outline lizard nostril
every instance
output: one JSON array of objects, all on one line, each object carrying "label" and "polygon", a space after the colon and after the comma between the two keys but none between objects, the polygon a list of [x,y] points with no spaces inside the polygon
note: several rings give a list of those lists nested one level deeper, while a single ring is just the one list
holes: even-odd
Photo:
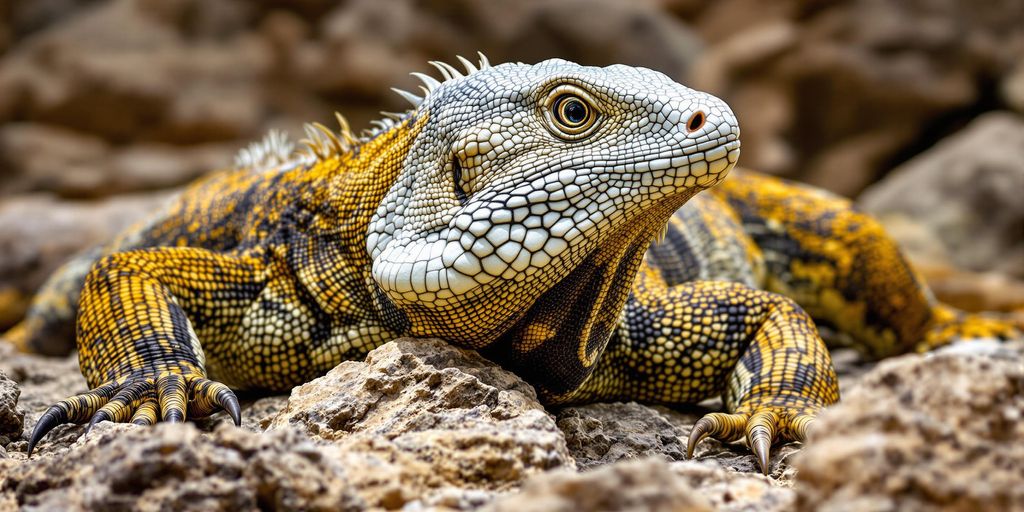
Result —
[{"label": "lizard nostril", "polygon": [[706,121],[706,117],[702,111],[696,111],[690,118],[687,123],[687,130],[692,133],[702,128]]}]

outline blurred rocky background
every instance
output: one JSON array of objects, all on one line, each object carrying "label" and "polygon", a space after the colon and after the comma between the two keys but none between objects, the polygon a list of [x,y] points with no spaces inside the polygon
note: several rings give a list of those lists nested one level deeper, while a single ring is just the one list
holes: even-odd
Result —
[{"label": "blurred rocky background", "polygon": [[[559,57],[593,65],[620,63],[645,66],[727,99],[741,119],[743,166],[811,183],[857,200],[859,206],[880,216],[942,299],[969,310],[995,310],[1024,318],[1024,0],[777,0],[344,0],[0,0],[0,331],[18,320],[41,281],[70,254],[106,238],[141,217],[183,184],[210,169],[228,166],[236,150],[275,127],[298,135],[303,121],[330,122],[338,110],[358,129],[383,111],[405,108],[389,87],[416,88],[409,71],[430,72],[425,61],[485,52],[493,63]],[[264,440],[219,430],[210,439],[168,427],[148,450],[171,450],[193,464],[178,472],[175,458],[154,466],[130,443],[107,436],[75,453],[82,468],[106,456],[121,467],[64,478],[62,464],[23,465],[0,482],[0,506],[129,508],[136,490],[166,507],[263,507],[345,508],[418,506],[568,511],[583,500],[595,507],[685,506],[694,509],[840,509],[854,497],[867,509],[943,506],[964,510],[1024,507],[1024,495],[1012,485],[950,489],[948,483],[1021,472],[1019,456],[1008,463],[997,456],[1001,445],[1023,445],[1020,428],[942,437],[991,455],[956,475],[944,459],[895,441],[883,457],[866,437],[888,425],[926,436],[963,428],[961,416],[921,425],[914,407],[930,415],[933,396],[963,392],[944,379],[902,382],[889,367],[877,369],[873,386],[830,417],[837,433],[852,423],[866,430],[819,438],[848,450],[808,450],[796,483],[786,455],[768,480],[734,471],[751,471],[754,462],[743,449],[714,446],[703,455],[719,461],[718,467],[656,463],[602,469],[620,459],[651,455],[675,461],[692,418],[633,404],[572,409],[541,419],[528,396],[523,414],[532,421],[523,436],[495,441],[471,427],[463,435],[493,443],[455,471],[424,464],[437,440],[393,433],[394,444],[325,455],[297,433],[279,434],[270,455]],[[0,368],[19,384],[0,377],[0,447],[0,474],[25,458],[16,406],[20,385],[26,428],[49,402],[83,386],[74,362],[45,363],[3,351]],[[929,375],[930,368],[953,368],[975,378],[993,425],[1020,424],[1023,387],[1019,351],[1013,356],[962,363],[909,359],[903,371]],[[899,474],[897,483],[843,477],[846,456],[864,459],[859,475],[894,475],[892,465],[920,461],[922,473]],[[496,499],[543,469],[575,467],[603,473],[565,473],[525,484],[523,494]],[[115,472],[169,472],[176,477],[150,489]],[[351,471],[349,486],[330,456],[359,458],[375,470]],[[257,404],[249,417],[267,418],[255,431],[292,421]],[[895,395],[921,398],[906,414],[886,419]],[[236,488],[214,479],[224,457],[233,459]],[[865,369],[839,356],[845,386]],[[68,426],[53,453],[68,449],[82,431]],[[271,455],[295,462],[292,474],[260,458]],[[360,450],[373,452],[393,466],[369,463]],[[383,484],[391,477],[417,483],[393,488]],[[211,445],[225,453],[203,460]],[[633,485],[637,492],[620,496],[618,489]],[[420,458],[404,467],[395,457]],[[134,432],[134,444],[150,437]]]},{"label": "blurred rocky background", "polygon": [[1024,307],[1024,13],[1022,0],[992,0],[981,5],[967,0],[783,0],[778,2],[669,0],[345,0],[247,1],[233,0],[0,0],[0,329],[16,321],[41,280],[71,252],[105,238],[148,211],[165,193],[210,169],[229,165],[236,150],[274,126],[298,134],[303,121],[329,122],[339,110],[359,128],[383,111],[405,108],[390,86],[415,88],[410,71],[430,71],[425,61],[484,52],[495,62],[560,57],[594,65],[625,63],[655,68],[684,83],[725,97],[741,118],[744,149],[741,165],[818,185],[861,201],[864,207],[879,214],[916,259],[940,296],[964,308],[1012,311]]}]

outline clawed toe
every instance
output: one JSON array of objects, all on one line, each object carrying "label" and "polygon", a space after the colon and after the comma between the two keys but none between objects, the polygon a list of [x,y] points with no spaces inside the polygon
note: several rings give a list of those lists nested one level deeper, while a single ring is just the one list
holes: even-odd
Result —
[{"label": "clawed toe", "polygon": [[109,383],[85,393],[63,400],[52,406],[40,417],[29,438],[28,453],[30,458],[39,441],[54,428],[65,423],[88,423],[86,433],[101,421],[126,422],[142,425],[152,425],[159,421],[175,423],[185,421],[186,417],[195,418],[206,416],[219,409],[227,411],[237,427],[241,422],[240,405],[234,393],[223,384],[200,377],[175,374],[166,374],[155,379],[151,377],[134,377]]},{"label": "clawed toe", "polygon": [[733,442],[745,437],[750,448],[757,460],[763,474],[768,475],[771,449],[774,443],[780,440],[803,441],[814,416],[810,414],[782,412],[770,408],[759,410],[752,414],[736,413],[738,414],[712,413],[706,415],[696,422],[690,434],[687,445],[687,458],[692,458],[694,450],[700,441],[708,437],[725,442]]}]

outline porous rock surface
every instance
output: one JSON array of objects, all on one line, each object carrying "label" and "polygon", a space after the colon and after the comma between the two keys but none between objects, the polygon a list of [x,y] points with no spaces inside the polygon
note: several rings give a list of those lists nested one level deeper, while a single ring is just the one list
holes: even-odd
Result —
[{"label": "porous rock surface", "polygon": [[363,362],[346,362],[317,379],[294,389],[285,408],[270,422],[269,431],[296,426],[315,439],[332,442],[343,449],[366,453],[391,463],[406,485],[393,490],[407,500],[413,498],[409,491],[438,489],[448,486],[470,489],[503,490],[516,486],[527,476],[558,467],[576,467],[553,417],[538,403],[534,389],[515,375],[494,365],[474,352],[457,349],[438,340],[397,340],[372,351]]},{"label": "porous rock surface", "polygon": [[[746,448],[706,441],[698,452],[702,462],[671,462],[682,458],[689,426],[699,413],[682,413],[636,404],[598,404],[557,410],[559,422],[540,405],[532,388],[519,378],[477,355],[434,340],[396,340],[373,351],[365,361],[346,362],[319,379],[294,389],[291,396],[245,400],[243,429],[230,427],[222,413],[192,425],[160,425],[152,429],[103,422],[85,437],[81,426],[60,426],[40,444],[32,460],[26,461],[24,436],[9,444],[10,456],[0,459],[0,508],[89,510],[94,509],[126,510],[379,509],[476,509],[501,496],[514,497],[525,480],[533,480],[533,489],[517,501],[523,508],[540,507],[554,499],[565,505],[602,493],[607,504],[672,508],[679,502],[725,510],[782,510],[795,499],[786,477],[775,480],[731,468],[755,470]],[[24,390],[22,404],[30,413],[24,422],[28,432],[47,405],[84,386],[73,359],[48,359],[16,354],[6,347],[1,352],[0,369],[10,373]],[[575,456],[589,471],[577,478]],[[631,462],[646,455],[657,458],[647,462]],[[787,468],[784,455],[776,463]]]},{"label": "porous rock surface", "polygon": [[583,474],[569,471],[558,471],[527,481],[519,493],[501,498],[483,509],[489,512],[571,512],[583,510],[645,511],[654,510],[684,510],[698,512],[710,512],[714,510],[709,501],[673,473],[669,464],[658,459],[645,459],[611,465]]},{"label": "porous rock surface", "polygon": [[1015,344],[1005,344],[983,354],[968,342],[936,354],[912,355],[881,362],[835,406],[820,416],[803,451],[796,458],[796,486],[800,510],[842,511],[851,510],[1024,510],[1024,365],[1024,353]]},{"label": "porous rock surface", "polygon": [[[687,411],[630,402],[626,403],[599,403],[561,408],[557,413],[558,425],[565,434],[567,445],[581,470],[588,470],[621,461],[652,456],[667,461],[681,461],[686,459],[686,444],[693,424],[705,413],[715,409],[694,408]],[[714,466],[740,472],[760,473],[755,459],[743,445],[721,443],[712,439],[705,439],[695,449],[693,457]],[[776,479],[772,482],[788,482],[792,475],[787,460],[798,449],[793,444],[773,447],[769,473]]]},{"label": "porous rock surface", "polygon": [[3,448],[13,439],[20,437],[24,421],[24,413],[18,406],[18,399],[20,395],[20,390],[15,382],[10,379],[4,372],[0,371],[0,457],[6,456],[6,452]]},{"label": "porous rock surface", "polygon": [[792,509],[795,499],[792,489],[774,484],[771,479],[758,475],[727,470],[712,462],[702,461],[666,462],[660,456],[636,459],[626,459],[585,472],[557,471],[530,478],[519,492],[504,495],[484,508],[487,512],[524,511],[626,510],[714,510],[728,512],[755,511],[784,511]]},{"label": "porous rock surface", "polygon": [[[887,361],[861,375],[862,369],[838,357],[841,379],[848,379],[843,402],[823,415],[802,452],[795,444],[774,447],[770,477],[761,477],[746,447],[706,440],[697,448],[697,461],[684,461],[685,441],[693,422],[706,410],[679,411],[633,403],[590,404],[545,411],[524,381],[477,355],[432,339],[387,342],[362,361],[345,362],[324,376],[294,389],[290,396],[246,400],[243,429],[227,426],[223,413],[193,425],[160,425],[153,429],[102,423],[85,437],[81,426],[61,426],[46,438],[31,461],[25,461],[25,433],[13,429],[0,460],[0,509],[73,510],[437,509],[548,510],[588,509],[774,511],[790,510],[915,509],[1007,509],[1024,506],[1018,484],[1023,454],[1024,380],[1020,344],[961,343],[932,356],[913,355]],[[27,432],[47,405],[84,386],[73,359],[58,360],[13,354],[6,346],[0,353],[0,368],[18,384],[0,378],[0,409],[17,411],[17,391],[20,386]],[[797,457],[799,472],[789,463]]]},{"label": "porous rock surface", "polygon": [[362,510],[366,504],[348,483],[344,457],[331,447],[318,446],[297,432],[286,430],[260,435],[233,428],[219,428],[210,435],[203,435],[192,425],[161,424],[151,429],[104,423],[61,456],[44,458],[9,470],[0,488],[7,500],[29,510],[189,510],[193,511],[240,510]]}]

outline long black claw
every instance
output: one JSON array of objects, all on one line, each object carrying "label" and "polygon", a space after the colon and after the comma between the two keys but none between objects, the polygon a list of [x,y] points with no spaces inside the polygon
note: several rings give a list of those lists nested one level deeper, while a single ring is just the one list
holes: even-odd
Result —
[{"label": "long black claw", "polygon": [[759,437],[754,440],[750,448],[757,458],[758,465],[764,475],[768,476],[770,467],[769,462],[771,442],[767,438]]},{"label": "long black claw", "polygon": [[34,428],[29,440],[27,452],[27,457],[30,458],[37,443],[50,431],[57,426],[67,422],[67,415],[63,408],[56,406],[51,406],[39,419]]},{"label": "long black claw", "polygon": [[687,459],[692,459],[695,448],[699,442],[710,435],[713,428],[713,422],[706,418],[701,418],[693,427],[687,443]]},{"label": "long black claw", "polygon": [[227,389],[224,389],[217,393],[216,400],[219,405],[231,416],[236,426],[241,426],[241,414],[240,405],[238,400],[234,393]]},{"label": "long black claw", "polygon": [[92,416],[85,431],[86,434],[88,434],[96,424],[105,421],[113,421],[107,412],[103,410],[99,410]]}]

